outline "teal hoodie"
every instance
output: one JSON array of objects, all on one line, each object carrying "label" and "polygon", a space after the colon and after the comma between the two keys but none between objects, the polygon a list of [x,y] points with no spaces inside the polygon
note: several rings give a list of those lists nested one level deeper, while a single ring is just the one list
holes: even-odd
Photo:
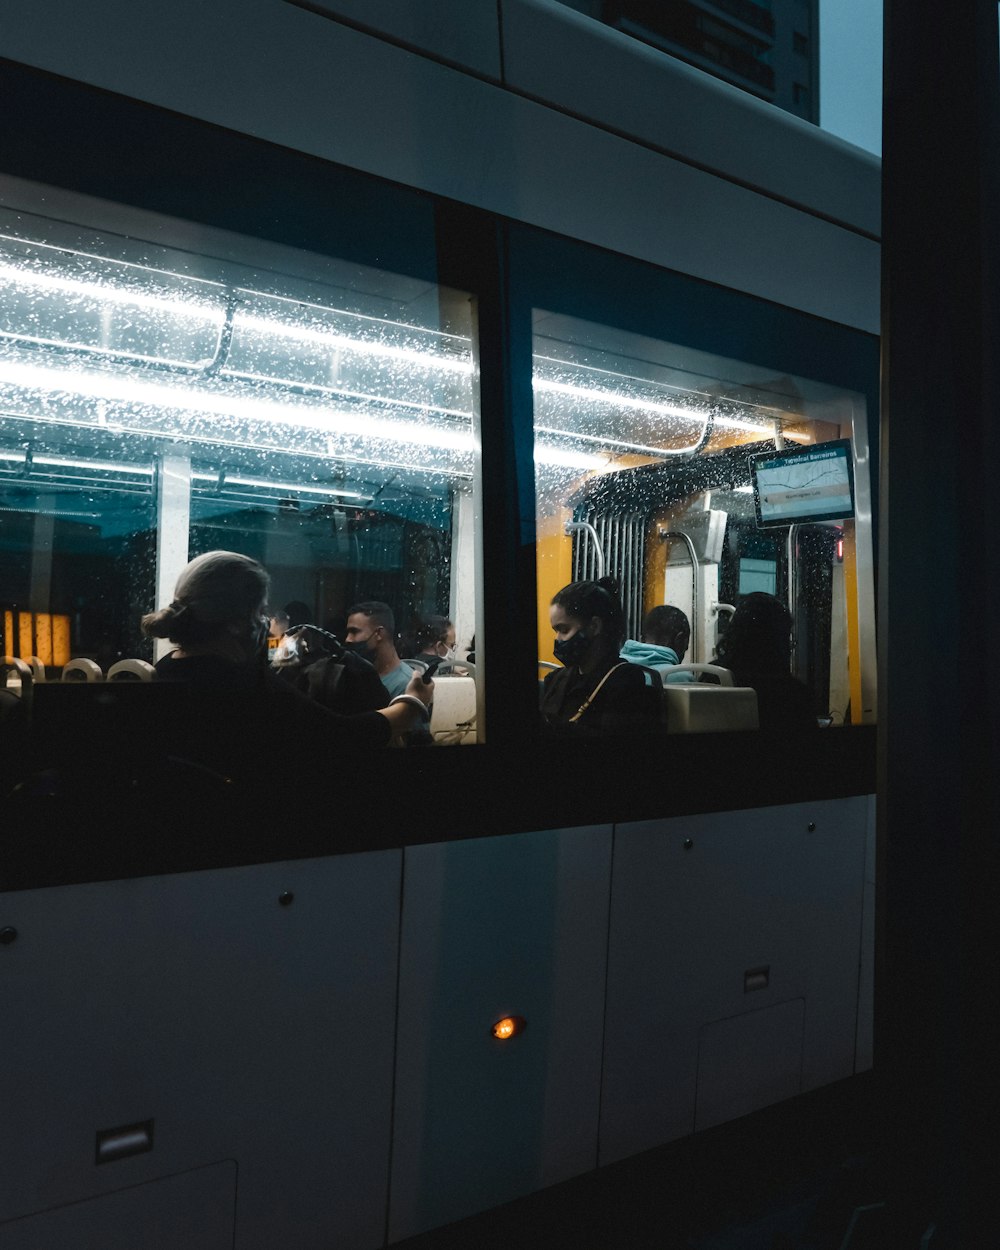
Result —
[{"label": "teal hoodie", "polygon": [[628,639],[621,650],[620,655],[623,660],[653,669],[659,673],[664,682],[679,683],[695,681],[695,674],[689,672],[671,673],[672,669],[680,663],[677,653],[671,648]]}]

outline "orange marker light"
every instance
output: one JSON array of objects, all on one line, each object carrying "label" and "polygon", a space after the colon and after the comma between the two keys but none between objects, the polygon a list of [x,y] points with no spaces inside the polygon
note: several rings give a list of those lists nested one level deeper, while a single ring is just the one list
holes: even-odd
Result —
[{"label": "orange marker light", "polygon": [[527,1022],[522,1016],[508,1016],[497,1021],[492,1027],[492,1035],[500,1040],[507,1040],[519,1034],[526,1028]]}]

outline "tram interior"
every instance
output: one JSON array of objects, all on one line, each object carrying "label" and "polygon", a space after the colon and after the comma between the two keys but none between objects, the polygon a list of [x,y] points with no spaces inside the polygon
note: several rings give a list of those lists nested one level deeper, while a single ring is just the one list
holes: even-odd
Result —
[{"label": "tram interior", "polygon": [[[585,475],[558,464],[539,467],[537,496],[540,669],[553,664],[547,609],[554,592],[572,580],[612,575],[620,588],[629,638],[639,638],[645,613],[664,603],[684,610],[691,624],[691,642],[681,668],[709,664],[741,598],[762,591],[788,604],[792,619],[792,673],[808,687],[820,725],[859,723],[873,718],[869,685],[873,661],[863,621],[870,602],[870,508],[866,473],[855,472],[856,503],[847,480],[860,448],[867,455],[864,396],[800,377],[776,376],[761,367],[539,309],[535,315],[535,435],[592,458]],[[755,497],[755,467],[762,459],[781,469],[782,504],[769,506],[762,486]],[[820,474],[841,484],[811,486]]]},{"label": "tram interior", "polygon": [[[171,599],[174,580],[189,558],[216,547],[237,550],[262,561],[272,576],[272,604],[303,603],[314,623],[341,636],[348,607],[365,599],[389,603],[400,633],[430,613],[454,623],[459,660],[474,649],[480,568],[472,310],[469,295],[383,271],[160,219],[127,235],[5,210],[0,222],[0,610],[6,682],[104,676],[123,661],[159,658],[138,628],[141,614]],[[794,619],[793,671],[810,687],[821,723],[859,722],[872,717],[862,619],[870,604],[870,557],[866,478],[855,469],[858,508],[849,516],[763,527],[755,514],[751,454],[865,438],[861,396],[622,330],[540,310],[535,313],[534,393],[540,667],[553,665],[547,607],[554,591],[571,580],[609,572],[620,586],[630,638],[640,636],[644,613],[661,602],[680,606],[693,625],[687,665],[709,663],[739,597],[761,589],[788,603]],[[438,742],[477,741],[477,663],[453,670]]]}]

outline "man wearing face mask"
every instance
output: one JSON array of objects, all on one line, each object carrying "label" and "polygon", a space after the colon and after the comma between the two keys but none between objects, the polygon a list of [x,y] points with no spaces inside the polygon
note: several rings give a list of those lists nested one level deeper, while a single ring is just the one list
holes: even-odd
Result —
[{"label": "man wearing face mask", "polygon": [[391,699],[405,692],[415,670],[401,660],[395,646],[395,623],[393,613],[388,605],[379,601],[366,601],[349,607],[346,628],[346,647],[360,655],[374,666]]},{"label": "man wearing face mask", "polygon": [[613,579],[603,578],[596,582],[584,581],[571,583],[556,594],[550,606],[550,621],[555,634],[554,655],[563,668],[549,673],[543,685],[540,709],[544,724],[577,733],[601,734],[652,727],[660,722],[660,680],[658,674],[620,659],[619,652],[625,633],[624,617]]}]

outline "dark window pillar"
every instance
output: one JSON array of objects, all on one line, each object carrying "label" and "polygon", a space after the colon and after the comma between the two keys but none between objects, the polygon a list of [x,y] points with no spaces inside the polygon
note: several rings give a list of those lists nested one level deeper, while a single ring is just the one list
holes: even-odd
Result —
[{"label": "dark window pillar", "polygon": [[876,987],[876,1065],[887,1095],[885,1155],[891,1176],[888,1195],[902,1246],[917,1246],[933,1222],[932,1249],[997,1245],[1000,1116],[994,1090],[1000,1045],[997,847],[1000,843],[1000,536],[995,519],[1000,495],[1000,278],[997,238],[1000,137],[997,0],[886,0],[883,189],[883,332],[882,521],[879,602],[880,651],[878,965]]}]

